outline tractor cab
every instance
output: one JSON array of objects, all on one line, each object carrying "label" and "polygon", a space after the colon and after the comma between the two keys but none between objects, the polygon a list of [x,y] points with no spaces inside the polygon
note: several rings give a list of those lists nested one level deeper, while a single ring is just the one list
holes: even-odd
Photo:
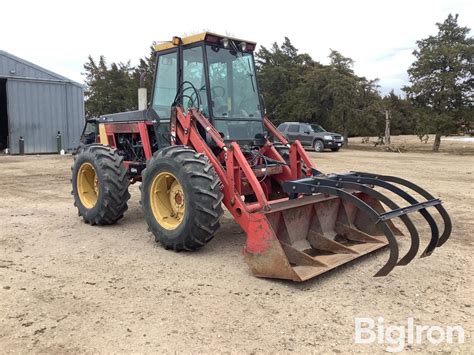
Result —
[{"label": "tractor cab", "polygon": [[196,107],[209,119],[225,141],[252,142],[260,140],[264,136],[263,119],[263,107],[256,77],[255,63],[253,53],[256,43],[209,33],[202,33],[185,38],[173,37],[172,41],[155,45],[157,60],[151,106],[159,116],[161,121],[169,121],[171,114],[171,107],[175,104],[181,105],[186,111],[192,107]]}]

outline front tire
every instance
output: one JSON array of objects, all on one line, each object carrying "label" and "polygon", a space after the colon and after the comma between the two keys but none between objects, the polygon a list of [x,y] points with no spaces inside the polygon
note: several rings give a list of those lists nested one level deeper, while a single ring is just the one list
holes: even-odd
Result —
[{"label": "front tire", "polygon": [[336,152],[338,152],[340,149],[340,147],[335,147],[337,148],[331,148],[331,151]]},{"label": "front tire", "polygon": [[220,181],[213,168],[206,156],[184,146],[171,146],[160,150],[148,161],[146,169],[142,172],[141,197],[141,202],[146,221],[157,242],[161,243],[166,249],[194,251],[201,248],[211,240],[219,227],[219,219],[223,213],[221,203],[223,199],[223,195],[220,189]]},{"label": "front tire", "polygon": [[322,140],[316,139],[313,144],[314,151],[317,152],[323,152],[324,150],[324,144]]},{"label": "front tire", "polygon": [[108,146],[97,144],[85,145],[78,151],[74,157],[74,162],[72,168],[72,194],[74,197],[74,205],[77,207],[79,216],[82,216],[85,222],[92,225],[108,225],[113,224],[122,218],[128,207],[127,203],[130,197],[128,190],[129,182],[126,169],[123,163],[123,157],[119,155],[117,151]]}]

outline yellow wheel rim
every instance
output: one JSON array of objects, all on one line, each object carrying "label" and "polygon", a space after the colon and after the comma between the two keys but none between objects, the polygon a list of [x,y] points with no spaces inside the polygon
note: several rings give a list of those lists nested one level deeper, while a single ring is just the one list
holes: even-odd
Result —
[{"label": "yellow wheel rim", "polygon": [[99,193],[99,183],[95,168],[91,163],[83,163],[80,167],[77,176],[77,191],[81,202],[83,206],[89,209],[93,208],[96,204],[98,199]]},{"label": "yellow wheel rim", "polygon": [[150,187],[150,203],[153,214],[157,222],[164,228],[168,230],[174,230],[181,224],[185,213],[185,198],[181,184],[174,175],[168,172],[162,172],[155,176]]}]

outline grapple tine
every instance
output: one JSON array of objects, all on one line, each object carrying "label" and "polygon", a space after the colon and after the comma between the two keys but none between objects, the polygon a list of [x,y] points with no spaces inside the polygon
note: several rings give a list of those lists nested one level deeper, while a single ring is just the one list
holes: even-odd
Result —
[{"label": "grapple tine", "polygon": [[[396,186],[382,179],[374,177],[366,177],[363,172],[360,174],[356,172],[354,175],[336,175],[344,181],[350,181],[364,184],[368,184],[381,187],[386,189],[394,193],[404,199],[408,202],[412,204],[418,204],[418,201],[412,196],[403,190]],[[425,218],[431,229],[431,237],[430,241],[428,245],[422,254],[421,257],[429,256],[436,247],[438,243],[439,237],[439,231],[437,225],[431,214],[424,208],[417,211]]]},{"label": "grapple tine", "polygon": [[[297,189],[306,188],[308,194],[317,193],[323,193],[328,195],[335,196],[344,201],[348,202],[353,205],[364,213],[365,213],[369,220],[375,224],[379,221],[379,214],[368,204],[353,194],[336,187],[318,185],[314,185],[309,183],[305,183],[301,181],[294,182],[296,181],[285,182],[283,185],[284,190],[288,192]],[[380,221],[378,225],[387,239],[390,252],[389,258],[385,265],[374,275],[376,277],[388,275],[391,271],[397,265],[399,253],[397,240],[393,232],[385,221]],[[320,179],[324,181],[325,179]]]},{"label": "grapple tine", "polygon": [[445,227],[443,232],[438,241],[437,246],[438,247],[442,246],[449,238],[451,234],[452,230],[452,223],[450,218],[447,212],[444,208],[443,206],[439,205],[435,207],[437,209],[441,216],[444,222]]},{"label": "grapple tine", "polygon": [[[431,194],[419,186],[411,182],[401,178],[392,176],[384,175],[378,175],[370,173],[360,172],[354,172],[355,175],[366,177],[374,177],[386,181],[391,182],[407,187],[412,190],[416,192],[428,200],[434,198]],[[440,204],[435,206],[435,207],[442,218],[444,223],[444,228],[443,232],[439,238],[437,243],[437,247],[442,246],[449,238],[451,234],[452,230],[452,223],[450,218],[447,212],[443,206]]]},{"label": "grapple tine", "polygon": [[[338,177],[338,181],[332,181],[335,187],[341,187],[345,188],[359,191],[364,193],[376,199],[383,203],[389,208],[393,210],[399,208],[399,206],[389,198],[381,193],[365,185],[353,182],[349,182],[343,181]],[[407,215],[400,215],[399,217],[407,228],[410,234],[411,244],[409,249],[405,255],[398,261],[397,265],[406,265],[410,262],[415,258],[419,248],[420,243],[418,231],[411,220]],[[316,181],[322,178],[314,178]],[[331,181],[330,179],[325,181]]]}]

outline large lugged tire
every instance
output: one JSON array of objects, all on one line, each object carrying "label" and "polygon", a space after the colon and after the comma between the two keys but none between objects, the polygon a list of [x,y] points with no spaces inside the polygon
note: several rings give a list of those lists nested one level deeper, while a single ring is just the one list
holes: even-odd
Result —
[{"label": "large lugged tire", "polygon": [[82,216],[85,222],[94,225],[108,225],[113,224],[122,218],[128,207],[127,203],[130,197],[128,190],[129,182],[127,175],[127,171],[123,163],[123,157],[118,154],[116,150],[108,146],[97,144],[90,144],[81,148],[74,157],[74,163],[72,167],[72,193],[74,197],[74,205],[77,207],[79,216]]},{"label": "large lugged tire", "polygon": [[146,221],[157,242],[161,243],[166,249],[194,251],[201,248],[212,239],[219,226],[219,219],[223,213],[221,204],[223,196],[220,186],[220,181],[213,168],[206,156],[184,146],[170,146],[156,152],[152,159],[148,161],[146,169],[142,172],[141,197],[141,202]]}]

